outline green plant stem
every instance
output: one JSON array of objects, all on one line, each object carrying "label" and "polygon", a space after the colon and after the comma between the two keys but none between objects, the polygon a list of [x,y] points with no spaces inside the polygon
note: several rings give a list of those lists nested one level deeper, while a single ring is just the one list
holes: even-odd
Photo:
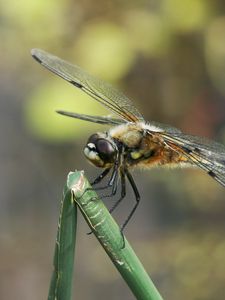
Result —
[{"label": "green plant stem", "polygon": [[63,198],[61,204],[61,208],[58,226],[57,236],[55,246],[54,260],[53,264],[54,268],[52,274],[51,282],[49,290],[48,300],[70,300],[71,298],[72,285],[74,262],[74,257],[76,236],[77,214],[77,206],[74,201],[73,196],[71,192],[71,186],[74,182],[68,181],[64,189]]},{"label": "green plant stem", "polygon": [[145,270],[134,252],[126,239],[122,237],[120,230],[118,226],[102,202],[98,197],[95,191],[91,189],[91,187],[84,175],[83,171],[76,171],[78,172],[68,174],[68,181],[74,183],[71,187],[74,195],[74,198],[91,229],[122,276],[137,299],[145,300],[162,300],[162,298]]}]

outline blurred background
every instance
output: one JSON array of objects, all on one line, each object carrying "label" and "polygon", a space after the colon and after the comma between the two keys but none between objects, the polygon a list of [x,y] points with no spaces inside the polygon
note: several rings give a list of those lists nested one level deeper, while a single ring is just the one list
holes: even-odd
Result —
[{"label": "blurred background", "polygon": [[[80,66],[95,75],[113,84],[131,98],[147,120],[153,120],[179,127],[187,133],[205,136],[225,144],[225,2],[220,0],[205,0],[97,1],[56,1],[50,0],[16,1],[0,1],[0,133],[1,137],[0,150],[0,193],[0,299],[46,299],[51,275],[53,255],[62,191],[68,171],[84,169],[91,181],[101,171],[88,164],[83,155],[83,148],[89,135],[108,128],[103,126],[67,118],[56,114],[55,109],[61,109],[90,114],[109,114],[104,108],[77,89],[44,69],[30,57],[30,48],[41,48]],[[166,299],[224,299],[225,289],[225,205],[224,188],[214,181],[202,171],[196,170],[157,170],[135,171],[134,175],[142,197],[140,205],[134,217],[127,227],[125,233],[162,295]],[[81,215],[79,216],[77,245],[75,262],[74,299],[133,299],[132,295],[94,237],[86,234],[89,230]],[[120,224],[124,221],[134,202],[132,193],[129,189],[126,199],[114,215]]]}]

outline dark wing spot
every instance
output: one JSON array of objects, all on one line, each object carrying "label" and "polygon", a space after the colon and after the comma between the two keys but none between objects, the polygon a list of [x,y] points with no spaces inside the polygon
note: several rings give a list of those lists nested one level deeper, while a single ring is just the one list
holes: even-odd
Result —
[{"label": "dark wing spot", "polygon": [[216,174],[211,170],[207,172],[209,173],[208,174],[213,178],[217,177],[216,176]]},{"label": "dark wing spot", "polygon": [[71,80],[70,83],[71,81],[71,85],[72,84],[78,88],[82,88],[84,86],[82,85],[81,84]]},{"label": "dark wing spot", "polygon": [[41,58],[40,60],[35,54],[32,54],[32,56],[35,60],[41,64],[42,64]]},{"label": "dark wing spot", "polygon": [[200,153],[201,153],[200,149],[196,147],[195,146],[194,151],[199,154]]},{"label": "dark wing spot", "polygon": [[195,152],[196,154],[200,154],[201,152],[201,150],[199,148],[195,147],[194,149],[190,149],[184,146],[181,146],[182,149],[188,154]]},{"label": "dark wing spot", "polygon": [[181,145],[182,150],[183,150],[188,154],[189,154],[193,151],[192,150],[187,148],[188,147],[182,146]]}]

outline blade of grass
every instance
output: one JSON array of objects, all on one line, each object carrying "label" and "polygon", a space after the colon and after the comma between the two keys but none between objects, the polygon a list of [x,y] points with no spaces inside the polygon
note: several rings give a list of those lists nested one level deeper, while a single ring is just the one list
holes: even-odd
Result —
[{"label": "blade of grass", "polygon": [[74,262],[75,243],[76,237],[77,213],[77,206],[74,201],[73,196],[71,192],[71,186],[73,186],[72,177],[70,177],[64,189],[62,202],[61,203],[61,209],[59,218],[57,235],[55,247],[54,260],[53,264],[54,268],[52,274],[51,282],[48,296],[48,300],[71,300],[71,295],[73,274]]},{"label": "blade of grass", "polygon": [[73,182],[72,190],[74,195],[74,198],[91,229],[122,276],[137,299],[144,300],[162,300],[162,298],[142,265],[126,239],[122,237],[120,230],[118,226],[100,199],[99,200],[94,190],[86,190],[92,188],[84,176],[84,171],[76,171],[78,172],[68,174],[69,181]]}]

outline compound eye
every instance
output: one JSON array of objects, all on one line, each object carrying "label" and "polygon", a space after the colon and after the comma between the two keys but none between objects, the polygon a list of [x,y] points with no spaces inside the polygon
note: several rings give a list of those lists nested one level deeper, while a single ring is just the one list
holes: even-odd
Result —
[{"label": "compound eye", "polygon": [[114,150],[113,146],[108,140],[104,139],[98,139],[96,143],[96,147],[97,151],[98,152],[100,157],[105,161],[109,162],[113,162],[115,155],[115,148]]},{"label": "compound eye", "polygon": [[93,143],[95,145],[96,144],[98,139],[99,139],[99,134],[96,133],[96,134],[91,135],[88,140],[87,145],[89,143]]}]

